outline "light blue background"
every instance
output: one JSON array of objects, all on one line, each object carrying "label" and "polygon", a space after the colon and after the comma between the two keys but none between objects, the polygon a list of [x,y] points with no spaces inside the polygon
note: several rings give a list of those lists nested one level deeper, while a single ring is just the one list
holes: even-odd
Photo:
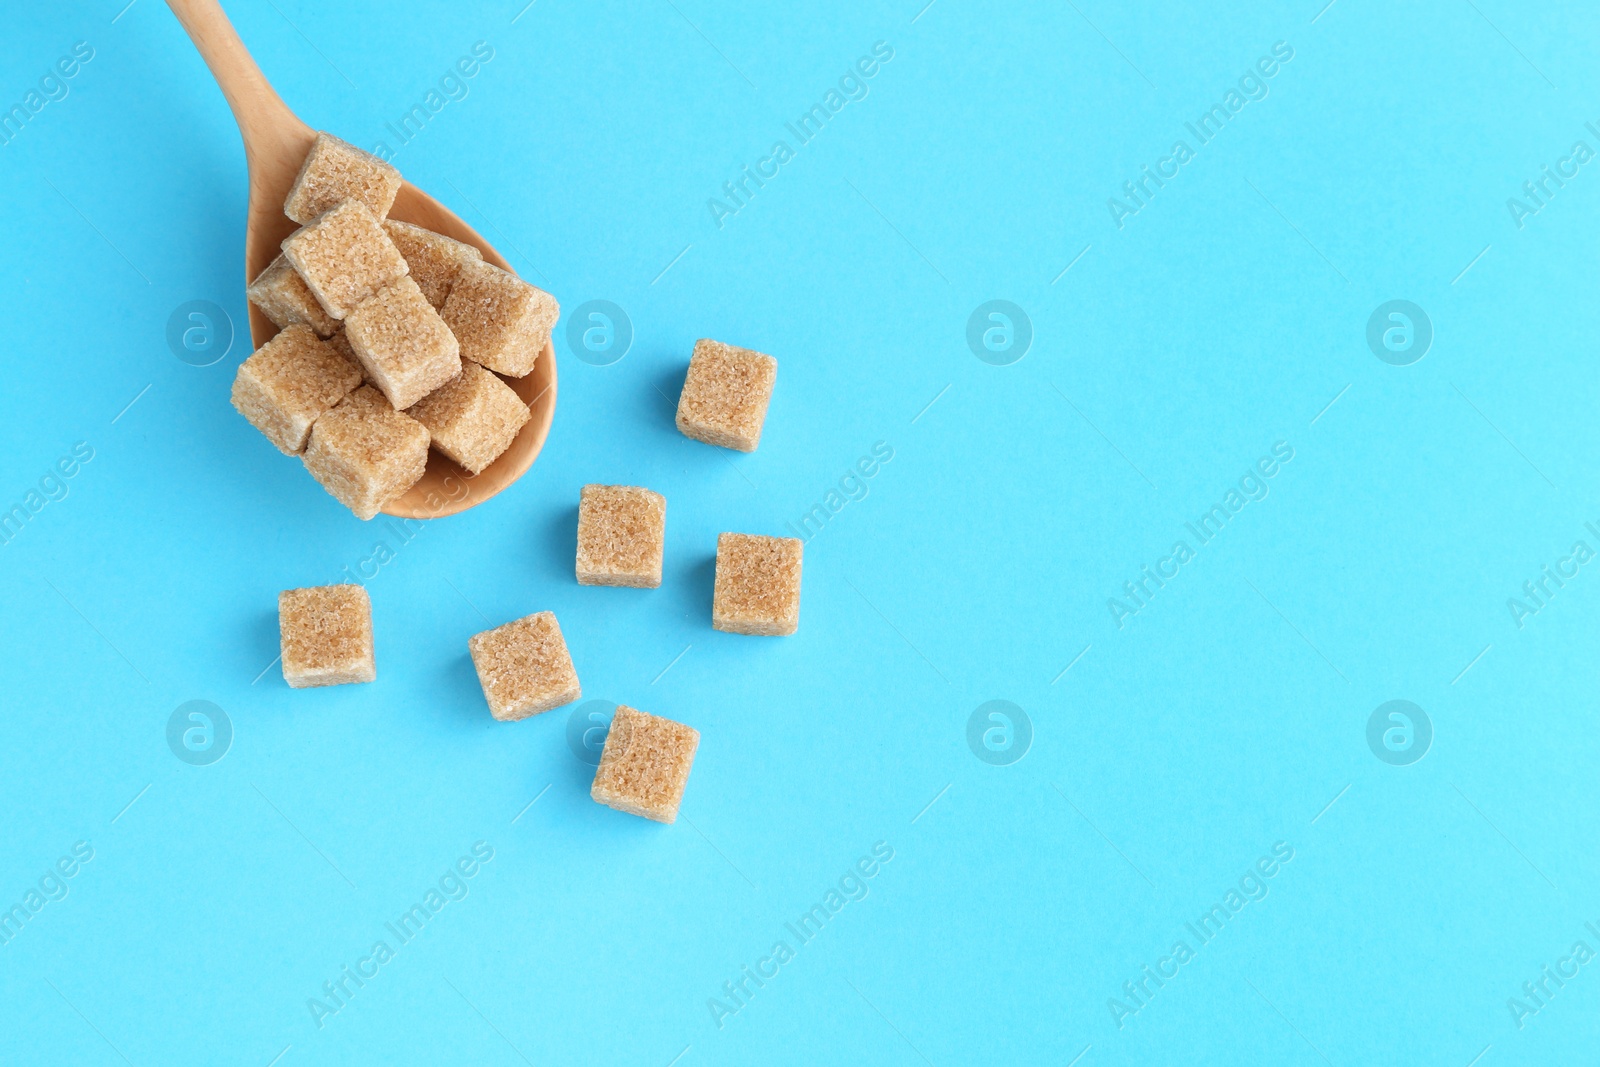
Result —
[{"label": "light blue background", "polygon": [[[560,398],[548,446],[529,474],[493,502],[401,537],[351,517],[228,406],[232,370],[244,356],[244,157],[227,107],[172,15],[157,0],[16,9],[0,39],[0,102],[9,107],[80,40],[95,56],[0,154],[4,385],[0,393],[0,506],[16,504],[79,441],[95,455],[0,553],[1,906],[10,907],[78,840],[95,855],[0,953],[0,1061],[31,1064],[1004,1063],[1545,1064],[1590,1058],[1600,1030],[1600,963],[1584,967],[1519,1029],[1506,1002],[1600,923],[1594,775],[1598,563],[1588,564],[1519,629],[1506,602],[1600,523],[1595,225],[1600,162],[1591,162],[1519,230],[1505,203],[1600,121],[1600,23],[1587,5],[1475,0],[1160,4],[948,0],[763,6],[708,0],[385,4],[234,0],[229,14],[283,97],[309,122],[370,147],[479,40],[495,56],[394,160],[564,304],[615,300],[633,319],[633,349],[612,367],[581,363],[558,335]],[[679,823],[665,828],[597,806],[565,737],[570,708],[510,726],[490,720],[465,649],[472,632],[540,609],[558,613],[586,693],[692,723],[703,737]],[[880,440],[895,456],[807,545],[801,632],[771,641],[710,630],[711,566],[718,531],[784,533]],[[374,685],[290,692],[275,667],[277,591],[337,580],[384,545],[394,555],[370,580],[380,677]],[[693,339],[704,335],[773,352],[782,368],[759,452],[730,454],[681,437],[671,415]],[[665,583],[656,591],[579,588],[572,577],[577,491],[586,482],[647,484],[669,499]],[[1295,56],[1122,230],[1105,204],[1281,40]],[[706,203],[881,40],[895,58],[720,230]],[[479,840],[495,857],[321,1029],[306,1005]],[[878,842],[895,858],[720,1029],[707,1005]],[[215,366],[181,363],[163,339],[172,309],[197,298],[224,306],[241,335]],[[1425,308],[1436,337],[1420,363],[1390,367],[1365,345],[1368,314],[1397,297]],[[1394,768],[1367,749],[1367,716],[1391,698],[1419,703],[1436,730],[1425,759]],[[1021,362],[992,367],[966,348],[968,314],[997,297],[1023,306],[1036,334]],[[167,717],[192,698],[224,707],[236,734],[220,763],[189,767],[166,747]],[[967,716],[993,698],[1025,708],[1035,737],[1021,762],[991,767],[967,748]],[[1209,545],[1183,530],[1280,440],[1295,455]],[[1281,840],[1295,855],[1204,948],[1184,929]],[[1196,557],[1119,630],[1106,603],[1182,537]],[[1119,1029],[1106,1003],[1181,937],[1197,955]]]}]

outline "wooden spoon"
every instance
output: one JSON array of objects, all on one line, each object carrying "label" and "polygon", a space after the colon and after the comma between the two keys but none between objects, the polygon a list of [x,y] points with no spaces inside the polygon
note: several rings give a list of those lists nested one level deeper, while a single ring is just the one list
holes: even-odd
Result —
[{"label": "wooden spoon", "polygon": [[[284,201],[317,134],[288,108],[267,81],[216,0],[167,0],[220,86],[239,127],[247,157],[249,196],[245,249],[246,284],[279,255],[281,242],[297,227],[283,212]],[[531,374],[507,382],[530,407],[531,417],[507,451],[476,477],[433,450],[425,473],[417,484],[385,507],[384,512],[397,517],[425,519],[455,514],[485,501],[518,479],[534,462],[548,435],[556,400],[556,369],[552,344],[548,343]],[[403,184],[388,217],[411,223],[478,247],[486,261],[510,272],[510,264],[467,224],[434,199],[407,182]],[[253,304],[249,309],[252,340],[256,348],[272,338],[278,330]]]}]

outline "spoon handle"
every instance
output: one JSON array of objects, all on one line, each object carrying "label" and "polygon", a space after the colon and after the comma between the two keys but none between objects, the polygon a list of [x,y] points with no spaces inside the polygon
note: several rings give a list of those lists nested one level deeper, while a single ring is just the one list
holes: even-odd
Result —
[{"label": "spoon handle", "polygon": [[291,111],[274,90],[239,37],[217,0],[166,0],[208,66],[228,102],[242,136],[254,188],[256,176],[288,169],[291,180],[309,145],[313,132]]}]

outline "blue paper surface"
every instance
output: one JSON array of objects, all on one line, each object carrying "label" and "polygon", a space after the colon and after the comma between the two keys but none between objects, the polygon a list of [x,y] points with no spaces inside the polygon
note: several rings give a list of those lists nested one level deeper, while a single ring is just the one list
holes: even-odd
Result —
[{"label": "blue paper surface", "polygon": [[[463,515],[424,523],[357,521],[229,407],[229,384],[249,345],[242,273],[246,168],[231,113],[176,20],[157,0],[13,10],[0,37],[0,337],[0,752],[0,1062],[26,1064],[644,1063],[1535,1064],[1583,1062],[1600,1038],[1600,862],[1593,847],[1600,528],[1595,224],[1600,195],[1599,21],[1589,7],[1480,1],[1225,4],[584,2],[406,3],[234,0],[227,11],[270,80],[305,121],[388,156],[561,301],[556,421],[539,461],[508,491]],[[598,729],[617,701],[694,725],[703,737],[678,823],[660,827],[589,799]],[[290,691],[275,664],[279,590],[354,579],[372,595],[378,681]],[[580,703],[511,725],[490,719],[466,647],[472,633],[541,609],[557,613],[585,690]],[[656,591],[578,587],[573,574],[577,495],[586,482],[646,485],[668,498],[664,584]],[[769,351],[781,368],[759,450],[747,456],[685,439],[672,414],[696,337]],[[787,639],[724,635],[709,625],[718,532],[806,537],[801,630]]]}]

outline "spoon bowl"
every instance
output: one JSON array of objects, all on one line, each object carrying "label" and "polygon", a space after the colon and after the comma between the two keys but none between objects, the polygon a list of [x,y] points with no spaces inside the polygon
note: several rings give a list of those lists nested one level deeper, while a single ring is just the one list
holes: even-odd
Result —
[{"label": "spoon bowl", "polygon": [[[255,63],[216,0],[167,0],[224,93],[240,130],[247,157],[249,193],[245,248],[246,285],[281,252],[281,244],[298,226],[282,212],[285,201],[316,133],[285,105]],[[529,407],[531,416],[505,453],[475,477],[432,449],[422,480],[383,508],[384,513],[401,518],[430,519],[459,513],[492,497],[520,477],[535,461],[548,435],[556,400],[556,372],[553,345],[549,342],[528,376],[506,382]],[[442,204],[406,181],[394,201],[388,218],[417,225],[478,248],[486,262],[511,272],[510,264],[473,229]],[[248,306],[252,341],[257,349],[273,337],[279,329],[253,305]]]}]

